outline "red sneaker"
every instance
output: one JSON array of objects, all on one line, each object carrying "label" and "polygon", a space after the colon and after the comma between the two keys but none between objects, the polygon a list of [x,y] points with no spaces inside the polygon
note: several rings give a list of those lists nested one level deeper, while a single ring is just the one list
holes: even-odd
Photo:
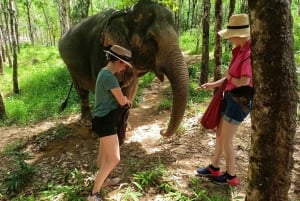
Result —
[{"label": "red sneaker", "polygon": [[203,168],[198,168],[196,171],[196,175],[199,176],[211,176],[216,177],[221,176],[222,172],[221,174],[220,168],[215,168],[211,165],[207,166],[209,167]]},{"label": "red sneaker", "polygon": [[212,181],[217,184],[223,185],[227,185],[236,186],[239,184],[239,180],[238,180],[237,176],[232,177],[234,178],[229,179],[229,177],[230,175],[226,172],[221,175],[217,177],[212,178]]}]

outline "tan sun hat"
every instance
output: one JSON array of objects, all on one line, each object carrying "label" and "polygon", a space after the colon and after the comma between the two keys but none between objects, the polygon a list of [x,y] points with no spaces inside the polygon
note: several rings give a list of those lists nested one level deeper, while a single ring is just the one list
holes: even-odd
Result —
[{"label": "tan sun hat", "polygon": [[113,45],[109,50],[105,50],[103,51],[115,57],[123,62],[127,65],[132,68],[131,62],[130,64],[132,58],[132,54],[131,51],[130,51],[125,48],[118,45]]},{"label": "tan sun hat", "polygon": [[218,32],[219,35],[224,39],[228,39],[234,37],[249,37],[250,35],[250,31],[249,18],[247,14],[235,14],[237,15],[232,15],[229,20],[229,22],[227,28]]}]

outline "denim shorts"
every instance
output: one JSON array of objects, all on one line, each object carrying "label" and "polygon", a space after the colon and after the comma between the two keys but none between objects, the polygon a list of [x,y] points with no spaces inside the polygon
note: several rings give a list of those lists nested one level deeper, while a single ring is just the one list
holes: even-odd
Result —
[{"label": "denim shorts", "polygon": [[116,109],[114,110],[113,110],[106,115],[102,117],[94,116],[92,120],[92,130],[96,133],[97,137],[103,137],[112,135],[117,134],[116,118],[117,112],[118,110]]},{"label": "denim shorts", "polygon": [[247,103],[250,104],[246,107],[247,109],[245,110],[243,106],[235,101],[233,98],[233,96],[230,92],[226,92],[225,91],[224,96],[222,111],[223,119],[229,122],[230,123],[238,125],[242,123],[242,121],[246,118],[250,111],[250,106],[251,102]]}]

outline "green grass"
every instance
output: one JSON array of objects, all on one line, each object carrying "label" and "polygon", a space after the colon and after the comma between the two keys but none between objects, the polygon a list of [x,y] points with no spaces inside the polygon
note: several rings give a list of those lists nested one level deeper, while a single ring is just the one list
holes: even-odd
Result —
[{"label": "green grass", "polygon": [[155,186],[159,185],[160,181],[159,180],[163,175],[164,170],[165,172],[165,168],[162,163],[159,162],[156,166],[147,170],[133,174],[133,182],[134,182],[140,186],[140,190],[141,189],[149,188],[151,186]]},{"label": "green grass", "polygon": [[3,184],[7,190],[7,192],[12,192],[17,193],[21,191],[24,187],[30,180],[31,176],[33,175],[35,171],[35,167],[34,166],[27,163],[25,161],[33,158],[27,153],[20,151],[13,151],[15,152],[6,153],[8,154],[13,158],[13,162],[9,165],[9,170],[6,175],[5,175]]},{"label": "green grass", "polygon": [[196,43],[198,36],[197,30],[194,29],[189,31],[181,33],[180,35],[180,39],[179,44],[180,42],[180,47],[186,52],[189,54],[199,54],[201,53],[201,49],[197,49],[197,45]]},{"label": "green grass", "polygon": [[[68,91],[71,81],[70,76],[67,70],[59,56],[56,47],[30,47],[24,46],[21,50],[18,60],[19,60],[18,67],[18,78],[20,93],[16,94],[13,93],[11,80],[12,78],[12,69],[5,64],[4,75],[1,75],[0,84],[0,92],[3,93],[5,106],[8,118],[4,123],[9,124],[15,123],[16,124],[26,124],[32,122],[37,122],[48,118],[52,118],[60,116],[59,109],[61,103],[64,99]],[[72,94],[66,112],[63,114],[68,114],[79,111],[79,107],[77,95],[74,89]]]},{"label": "green grass", "polygon": [[139,83],[139,87],[142,88],[148,88],[150,87],[152,83],[155,78],[155,74],[151,72],[149,72],[147,73],[140,78]]},{"label": "green grass", "polygon": [[158,111],[159,112],[163,110],[170,110],[172,106],[172,100],[168,99],[164,99],[159,102]]}]

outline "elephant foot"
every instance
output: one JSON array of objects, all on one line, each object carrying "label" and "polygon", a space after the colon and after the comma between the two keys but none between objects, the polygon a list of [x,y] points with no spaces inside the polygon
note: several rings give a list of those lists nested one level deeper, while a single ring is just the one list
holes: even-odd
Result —
[{"label": "elephant foot", "polygon": [[161,130],[160,133],[160,135],[166,138],[168,138],[172,136],[172,134],[170,133],[165,132],[165,130]]},{"label": "elephant foot", "polygon": [[91,126],[92,119],[92,115],[90,111],[87,111],[81,114],[81,118],[80,122],[86,126]]}]

